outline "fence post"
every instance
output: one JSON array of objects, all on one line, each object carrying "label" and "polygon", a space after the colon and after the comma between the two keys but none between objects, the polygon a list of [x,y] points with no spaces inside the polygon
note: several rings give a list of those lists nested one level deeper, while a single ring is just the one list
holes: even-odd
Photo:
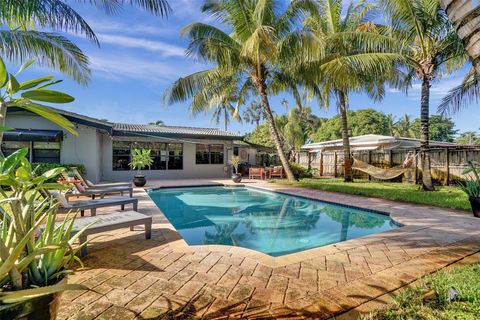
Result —
[{"label": "fence post", "polygon": [[449,186],[450,172],[450,157],[449,152],[450,152],[449,148],[447,148],[445,149],[446,155],[446,174],[445,185]]},{"label": "fence post", "polygon": [[[370,164],[371,166],[372,162],[372,152],[370,149],[368,152],[368,164]],[[368,180],[371,180],[371,175],[368,175]]]},{"label": "fence post", "polygon": [[418,158],[418,152],[415,148],[414,154],[415,158],[415,165],[414,176],[415,174],[414,180],[415,184],[418,184],[418,170],[419,172],[418,167],[419,163]]},{"label": "fence post", "polygon": [[334,152],[334,176],[336,179],[337,175],[337,152]]},{"label": "fence post", "polygon": [[323,171],[324,171],[323,169],[324,155],[322,151],[320,154],[320,167],[319,170],[320,168],[319,172],[320,170],[319,174],[321,178],[323,175]]}]

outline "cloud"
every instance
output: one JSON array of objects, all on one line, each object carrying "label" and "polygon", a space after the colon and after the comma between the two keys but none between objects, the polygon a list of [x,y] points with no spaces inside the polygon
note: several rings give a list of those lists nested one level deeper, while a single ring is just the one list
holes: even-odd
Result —
[{"label": "cloud", "polygon": [[88,21],[89,24],[95,32],[106,33],[119,33],[131,35],[144,35],[159,36],[163,36],[178,35],[178,29],[171,26],[159,26],[148,24],[139,24],[137,23],[128,25],[111,19],[103,18],[102,20],[89,18]]},{"label": "cloud", "polygon": [[185,52],[184,48],[161,41],[155,40],[149,40],[140,38],[108,34],[102,33],[97,34],[101,44],[102,43],[107,43],[118,46],[129,48],[135,48],[160,53],[164,56],[170,56],[183,57],[185,56],[184,52]]}]

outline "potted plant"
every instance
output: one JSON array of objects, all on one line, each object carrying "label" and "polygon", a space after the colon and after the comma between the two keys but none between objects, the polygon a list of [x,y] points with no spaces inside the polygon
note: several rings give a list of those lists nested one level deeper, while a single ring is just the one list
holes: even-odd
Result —
[{"label": "potted plant", "polygon": [[459,184],[461,189],[469,196],[469,201],[471,205],[472,210],[475,217],[480,218],[480,165],[478,162],[468,161],[469,167],[463,171],[463,175],[472,174],[474,177],[466,177],[465,182]]},{"label": "potted plant", "polygon": [[57,220],[57,201],[49,196],[42,196],[40,190],[56,190],[61,189],[62,185],[48,182],[57,177],[65,168],[52,169],[36,177],[31,165],[26,158],[28,149],[21,149],[5,158],[0,158],[0,243],[0,319],[55,319],[59,296],[62,291],[72,289],[88,289],[84,286],[79,284],[67,284],[66,278],[70,272],[70,266],[78,260],[76,253],[81,247],[73,249],[73,244],[83,231],[72,236],[71,232],[75,217],[68,216],[61,220]]},{"label": "potted plant", "polygon": [[147,182],[145,176],[141,171],[141,169],[148,167],[154,162],[151,156],[151,149],[135,149],[132,157],[132,162],[129,164],[132,169],[138,170],[134,177],[133,182],[137,187],[141,187],[145,186],[146,182]]},{"label": "potted plant", "polygon": [[232,167],[232,175],[231,177],[233,182],[238,183],[240,183],[242,179],[242,175],[239,173],[238,172],[238,167],[240,163],[240,157],[238,156],[232,156],[230,162],[230,163]]}]

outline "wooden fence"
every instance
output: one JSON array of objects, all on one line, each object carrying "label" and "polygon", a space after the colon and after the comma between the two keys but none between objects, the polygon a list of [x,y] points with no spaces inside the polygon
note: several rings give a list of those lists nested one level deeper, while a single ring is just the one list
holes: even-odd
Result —
[{"label": "wooden fence", "polygon": [[[431,159],[432,177],[438,182],[447,185],[455,181],[464,180],[462,173],[467,166],[469,161],[480,161],[480,149],[466,148],[443,148],[439,149],[430,149]],[[343,152],[329,152],[315,153],[301,152],[297,159],[299,164],[313,171],[315,176],[324,177],[338,177],[343,176],[344,167],[343,164]],[[411,152],[415,155],[419,152],[418,149],[398,149],[400,150],[378,151],[361,151],[353,152],[351,156],[377,167],[388,168],[402,165],[408,153]],[[416,156],[415,162],[399,180],[415,183],[421,178],[421,169],[420,157]],[[362,179],[370,179],[369,175],[354,169],[354,177]]]}]

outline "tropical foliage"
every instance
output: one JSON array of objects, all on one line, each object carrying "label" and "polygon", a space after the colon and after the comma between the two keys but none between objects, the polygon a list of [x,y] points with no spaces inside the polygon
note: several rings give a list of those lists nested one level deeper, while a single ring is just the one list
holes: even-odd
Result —
[{"label": "tropical foliage", "polygon": [[25,157],[29,149],[21,149],[5,158],[0,158],[0,193],[2,197],[0,204],[0,301],[8,303],[69,289],[87,289],[83,286],[76,284],[55,284],[70,272],[69,268],[75,261],[79,261],[75,254],[82,247],[72,248],[73,244],[83,231],[73,234],[72,229],[75,218],[68,216],[60,223],[56,223],[57,214],[57,203],[51,196],[42,196],[41,191],[62,189],[61,185],[47,182],[58,176],[65,168],[56,168],[35,176],[34,169]]},{"label": "tropical foliage", "polygon": [[149,149],[139,149],[135,148],[133,151],[132,160],[129,164],[132,169],[137,170],[137,175],[142,175],[141,170],[148,167],[152,165],[153,161],[151,154],[151,150]]},{"label": "tropical foliage", "polygon": [[480,135],[478,132],[472,131],[468,131],[460,134],[455,140],[456,143],[471,145],[474,144],[480,144]]}]

